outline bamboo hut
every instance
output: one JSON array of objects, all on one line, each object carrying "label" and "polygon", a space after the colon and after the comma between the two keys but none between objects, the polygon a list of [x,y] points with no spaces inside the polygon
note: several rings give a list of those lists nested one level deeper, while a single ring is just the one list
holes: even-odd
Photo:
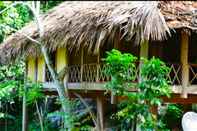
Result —
[{"label": "bamboo hut", "polygon": [[[68,86],[70,90],[79,91],[87,90],[82,96],[96,98],[98,102],[100,112],[103,112],[103,103],[101,102],[104,98],[101,87],[108,79],[100,72],[104,67],[100,59],[105,56],[105,52],[114,48],[118,49],[124,52],[129,52],[137,56],[141,56],[149,58],[155,56],[160,58],[170,65],[172,69],[168,77],[172,82],[172,86],[175,96],[171,99],[166,99],[166,101],[185,103],[196,103],[197,83],[197,65],[195,62],[197,46],[195,44],[196,40],[197,18],[196,20],[197,7],[197,3],[188,1],[154,1],[150,2],[132,1],[115,1],[95,2],[85,1],[81,2],[77,1],[64,2],[41,16],[42,23],[44,28],[44,34],[42,41],[47,48],[53,61],[53,65],[59,72],[64,66],[68,65],[69,70],[68,77]],[[27,75],[30,79],[43,82],[46,87],[52,89],[53,85],[49,75],[42,55],[38,46],[26,37],[28,36],[34,39],[38,39],[39,35],[36,23],[32,22],[17,32],[8,37],[0,46],[0,64],[7,64],[15,61],[20,58],[25,58],[27,67]],[[188,99],[183,99],[179,97],[180,93]],[[97,95],[94,94],[96,91]]]}]

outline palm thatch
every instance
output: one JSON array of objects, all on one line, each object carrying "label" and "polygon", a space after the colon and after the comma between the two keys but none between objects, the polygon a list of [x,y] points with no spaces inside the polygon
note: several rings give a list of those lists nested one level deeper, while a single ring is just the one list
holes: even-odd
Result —
[{"label": "palm thatch", "polygon": [[161,3],[160,1],[161,8],[161,12],[164,16],[165,19],[167,23],[170,28],[188,28],[194,30],[196,30],[197,28],[197,14],[196,16],[197,10],[197,2],[191,1],[162,1]]},{"label": "palm thatch", "polygon": [[[131,1],[110,1],[102,1],[98,2],[82,1],[81,2],[77,1],[68,1],[61,4],[48,12],[48,13],[41,16],[44,28],[43,44],[45,44],[49,51],[53,51],[60,47],[67,47],[70,51],[74,50],[77,51],[83,46],[87,47],[89,52],[93,52],[98,53],[98,49],[106,44],[108,40],[113,41],[116,39],[115,36],[117,32],[121,32],[121,39],[135,39],[135,43],[139,44],[143,40],[161,40],[166,39],[168,34],[170,34],[169,27],[173,28],[178,25],[180,28],[181,26],[177,24],[173,24],[169,23],[173,20],[166,17],[170,14],[173,16],[178,16],[173,12],[169,12],[169,4],[172,3],[164,2],[165,3],[155,1],[149,2],[137,1],[139,2]],[[38,30],[36,25],[33,21],[26,26],[6,39],[0,47],[0,63],[4,64],[22,56],[39,55],[39,50],[34,43],[22,34],[24,34],[29,36],[35,39],[38,39]],[[187,21],[191,26],[193,24]],[[168,14],[165,16],[166,11]]]}]

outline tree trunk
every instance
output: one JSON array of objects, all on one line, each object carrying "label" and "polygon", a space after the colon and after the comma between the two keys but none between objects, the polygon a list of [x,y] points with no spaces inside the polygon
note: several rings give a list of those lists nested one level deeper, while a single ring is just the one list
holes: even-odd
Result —
[{"label": "tree trunk", "polygon": [[27,115],[27,111],[26,100],[26,95],[24,92],[23,99],[22,112],[23,116],[22,117],[22,131],[27,131],[28,127]]},{"label": "tree trunk", "polygon": [[[65,91],[63,82],[58,79],[58,76],[56,70],[52,68],[50,60],[48,54],[47,50],[45,46],[42,42],[42,40],[44,33],[44,28],[42,24],[41,25],[41,21],[39,15],[39,9],[35,9],[36,7],[39,8],[40,6],[40,2],[36,2],[36,4],[35,8],[32,8],[29,4],[29,8],[30,8],[32,12],[35,17],[36,23],[37,21],[37,25],[39,32],[39,43],[36,43],[40,46],[42,54],[43,54],[45,62],[46,62],[47,68],[48,68],[51,75],[54,83],[56,87],[56,89],[58,93],[62,107],[64,112],[68,112],[69,115],[70,113],[70,107],[65,104],[68,99],[68,91],[66,87],[66,91]],[[33,2],[34,4],[34,1]]]},{"label": "tree trunk", "polygon": [[37,112],[40,124],[41,130],[42,131],[44,131],[43,120],[40,112],[39,109],[37,101],[36,100],[36,104],[35,102],[36,106]]}]

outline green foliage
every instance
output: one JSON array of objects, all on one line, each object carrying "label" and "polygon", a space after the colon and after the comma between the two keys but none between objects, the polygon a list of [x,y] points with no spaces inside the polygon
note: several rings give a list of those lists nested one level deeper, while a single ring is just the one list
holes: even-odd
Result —
[{"label": "green foliage", "polygon": [[[33,19],[32,18],[29,14],[29,10],[26,6],[20,5],[15,6],[17,7],[12,7],[0,14],[0,41],[1,43],[4,39],[5,38],[13,32],[15,31],[12,29],[21,29],[25,24],[26,23]],[[0,1],[0,10],[6,9],[8,7],[12,4],[13,4],[13,1]]]},{"label": "green foliage", "polygon": [[13,99],[17,97],[19,92],[22,87],[24,83],[24,62],[20,61],[19,62],[13,65],[4,66],[0,66],[0,101],[13,101]]},{"label": "green foliage", "polygon": [[[13,30],[18,30],[20,29],[33,19],[33,17],[32,13],[28,7],[24,5],[20,4],[18,4],[14,7],[12,7],[0,14],[0,42],[1,42],[8,36],[12,33],[16,31]],[[60,3],[64,1],[41,1],[41,11],[46,12],[53,7],[58,5]],[[13,1],[0,1],[0,10],[6,9],[8,7],[15,2]]]},{"label": "green foliage", "polygon": [[18,15],[18,22],[19,20],[18,24],[16,21],[17,25],[17,29],[19,29],[26,25],[26,24],[32,20],[33,20],[33,16],[31,11],[30,11],[28,7],[20,4],[19,4],[15,6],[17,7],[16,8]]},{"label": "green foliage", "polygon": [[26,92],[26,100],[27,104],[33,104],[40,99],[41,99],[45,96],[44,95],[42,92],[42,84],[40,83],[35,82],[37,83],[34,82],[27,82],[26,85],[26,89],[27,87],[25,94]]},{"label": "green foliage", "polygon": [[141,78],[142,78],[138,86],[138,87],[143,94],[144,99],[150,101],[150,104],[153,105],[159,106],[161,102],[160,96],[165,96],[170,97],[171,89],[170,91],[169,84],[170,83],[167,79],[167,75],[170,71],[170,68],[165,65],[166,64],[159,59],[154,57],[149,60],[145,59],[141,59],[143,60],[143,63],[140,74]]},{"label": "green foliage", "polygon": [[137,58],[132,55],[128,53],[124,53],[123,55],[120,51],[114,49],[110,52],[107,52],[107,58],[104,59],[104,60],[106,63],[107,67],[105,71],[105,74],[109,76],[111,76],[111,81],[107,83],[106,88],[112,90],[113,93],[118,95],[122,95],[125,90],[131,86],[131,85],[132,84],[127,82],[132,81],[135,79],[135,72],[136,68],[134,62],[135,62]]},{"label": "green foliage", "polygon": [[181,105],[175,104],[168,104],[166,108],[167,109],[161,110],[163,111],[159,117],[160,117],[160,118],[166,126],[166,127],[170,129],[179,125],[180,125],[182,116],[183,116],[183,107]]},{"label": "green foliage", "polygon": [[[82,104],[80,100],[78,99],[72,99],[70,100],[66,100],[64,104],[69,104],[69,105],[71,112],[70,114],[67,113],[60,110],[58,110],[54,112],[47,113],[47,119],[49,119],[51,117],[58,117],[62,119],[61,127],[58,128],[58,130],[67,131],[69,129],[71,129],[73,131],[89,131],[94,128],[91,125],[92,119],[89,115],[89,113],[85,107],[85,109],[81,109],[81,104]],[[57,104],[61,104],[59,100],[58,99]],[[64,129],[63,125],[67,125],[66,126]],[[89,122],[91,123],[88,123]]]},{"label": "green foliage", "polygon": [[15,118],[15,117],[9,114],[5,113],[0,113],[0,119],[3,119],[1,118],[6,119],[10,119],[14,120]]},{"label": "green foliage", "polygon": [[[55,116],[57,117],[57,116],[61,118],[62,118],[63,121],[61,127],[63,127],[59,129],[63,130],[66,130],[71,129],[75,127],[77,123],[76,122],[77,117],[73,114],[73,113],[72,111],[70,115],[69,112],[57,111],[54,112],[52,112],[47,114],[47,118]],[[72,109],[76,106],[76,102],[66,99],[66,101],[64,101],[64,104],[66,104],[66,108],[67,107],[69,106],[71,110]],[[61,103],[59,99],[58,104],[62,104]],[[66,125],[66,127],[63,126]]]},{"label": "green foliage", "polygon": [[64,1],[41,1],[41,9],[44,13],[45,12],[52,8],[52,7],[56,6],[62,2]]},{"label": "green foliage", "polygon": [[[21,110],[22,101],[21,96],[23,95],[24,91],[24,80],[25,66],[24,62],[20,60],[14,64],[6,65],[0,65],[0,102],[5,104],[1,107],[4,111],[7,106],[12,104],[12,105],[16,106],[15,110],[9,109],[8,110],[9,113],[5,112],[5,114],[9,114],[7,116],[12,114],[15,118],[14,123],[15,124],[7,129],[12,130],[10,131],[14,130],[16,131],[21,130],[21,118],[22,112],[21,114],[22,108]],[[21,4],[19,4],[15,6],[8,9],[2,13],[0,15],[0,42],[3,42],[4,39],[11,34],[25,26],[25,25],[33,19],[32,13],[30,11],[28,7]],[[30,84],[26,85],[30,87],[27,92],[26,91],[28,98],[27,96],[29,106],[33,109],[34,102],[41,99],[43,95],[40,89],[40,85],[37,83],[28,83]],[[63,1],[44,1],[46,2],[41,2],[41,10],[44,12],[62,2]],[[12,4],[15,2],[13,1],[0,1],[0,11],[4,10]],[[6,119],[9,119],[7,118],[6,118],[2,115],[0,115]],[[34,119],[36,118],[31,118]]]},{"label": "green foliage", "polygon": [[[135,62],[137,61],[136,57],[131,54],[127,53],[123,54],[117,50],[113,49],[111,52],[107,52],[107,58],[104,59],[107,65],[105,72],[105,74],[111,77],[111,81],[106,84],[107,89],[110,89],[113,93],[123,95],[129,99],[122,101],[119,105],[119,111],[113,116],[120,120],[123,124],[127,123],[127,125],[132,125],[134,120],[137,122],[142,130],[147,131],[160,130],[162,131],[167,130],[164,123],[160,120],[157,120],[155,115],[151,111],[152,107],[161,105],[161,96],[165,96],[169,97],[171,92],[169,86],[169,82],[167,79],[167,75],[170,71],[168,67],[160,60],[154,57],[149,60],[142,58],[141,61],[143,64],[140,71],[140,80],[137,84],[134,80],[137,79]],[[128,89],[134,87],[138,90],[135,92],[128,91]],[[133,127],[126,127],[128,130]],[[125,127],[122,126],[121,127],[123,131]]]}]

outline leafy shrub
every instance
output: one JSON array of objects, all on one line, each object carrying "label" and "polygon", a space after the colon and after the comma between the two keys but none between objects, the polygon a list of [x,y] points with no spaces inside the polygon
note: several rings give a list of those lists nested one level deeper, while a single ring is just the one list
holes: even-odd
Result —
[{"label": "leafy shrub", "polygon": [[[136,74],[136,67],[135,63],[138,58],[128,53],[122,53],[119,51],[114,49],[108,53],[107,51],[107,56],[104,60],[107,65],[105,72],[105,74],[111,77],[111,81],[108,82],[105,87],[110,90],[115,94],[124,96],[129,99],[127,99],[119,103],[119,111],[113,116],[122,122],[121,127],[120,125],[121,130],[128,130],[136,128],[134,123],[139,123],[140,128],[145,131],[161,130],[162,131],[167,130],[164,123],[163,124],[161,120],[157,120],[156,116],[152,113],[151,109],[152,107],[161,105],[162,101],[160,97],[165,96],[170,97],[171,91],[169,87],[169,81],[167,80],[167,76],[170,70],[165,64],[164,62],[159,59],[154,57],[149,60],[143,58],[139,60],[143,63],[140,70],[140,79],[138,83],[135,82],[138,76]],[[132,92],[127,89],[135,87],[136,91]],[[125,125],[130,125],[126,127]]]}]

